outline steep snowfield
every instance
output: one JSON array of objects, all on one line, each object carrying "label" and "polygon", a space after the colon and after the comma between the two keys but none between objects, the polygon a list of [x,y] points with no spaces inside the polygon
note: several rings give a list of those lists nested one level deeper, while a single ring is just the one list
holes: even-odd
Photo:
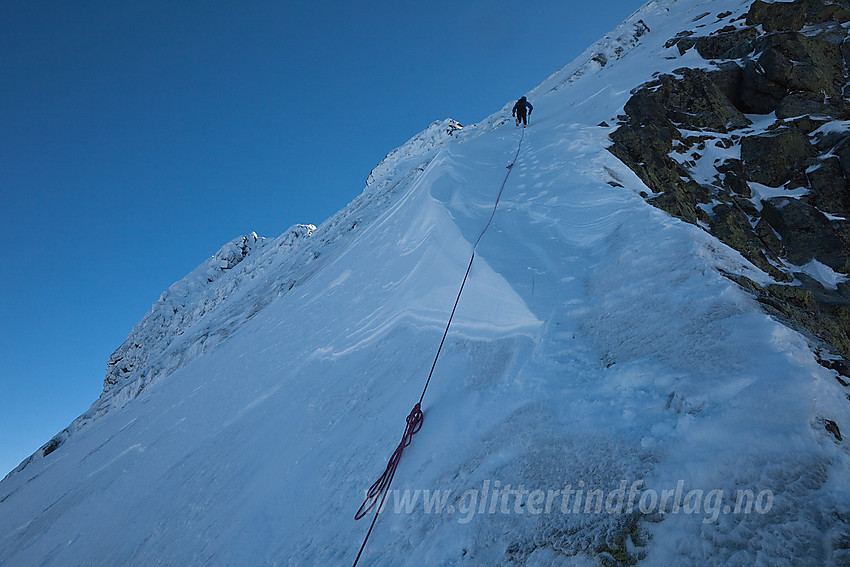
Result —
[{"label": "steep snowfield", "polygon": [[[529,94],[535,110],[493,224],[478,248],[475,263],[423,406],[424,425],[404,454],[393,485],[394,490],[447,490],[442,512],[427,511],[420,500],[407,514],[391,496],[364,553],[363,565],[586,565],[638,558],[648,565],[847,565],[850,512],[850,454],[823,426],[823,416],[850,432],[850,406],[832,372],[818,365],[804,337],[765,315],[754,300],[720,273],[725,269],[764,283],[767,277],[706,233],[647,205],[636,193],[648,190],[632,172],[606,151],[610,129],[597,125],[618,115],[633,88],[657,72],[700,63],[663,47],[670,36],[698,25],[721,27],[749,4],[736,0],[651,2],[575,62],[554,74]],[[147,368],[184,356],[138,388],[118,383],[106,389],[100,411],[70,428],[57,449],[31,461],[0,483],[0,565],[343,565],[352,563],[369,524],[352,520],[367,487],[380,475],[403,430],[405,417],[418,398],[471,253],[521,136],[508,117],[511,103],[481,124],[460,130],[450,120],[433,125],[374,169],[365,192],[346,209],[308,234],[255,243],[217,284],[174,287],[157,305],[177,305],[176,318],[157,318],[156,356],[137,359]],[[516,495],[491,500],[492,489],[613,491],[640,481],[638,499],[667,490],[722,492],[722,500],[681,502],[629,513],[563,508],[556,494],[552,510]],[[750,513],[732,511],[739,489],[763,496]],[[151,340],[142,322],[134,331],[140,341]],[[218,337],[205,347],[198,337]],[[721,22],[713,14],[733,11]]]}]

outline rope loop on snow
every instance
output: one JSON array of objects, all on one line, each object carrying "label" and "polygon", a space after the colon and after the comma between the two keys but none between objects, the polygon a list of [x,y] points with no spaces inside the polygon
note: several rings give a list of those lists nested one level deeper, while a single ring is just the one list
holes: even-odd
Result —
[{"label": "rope loop on snow", "polygon": [[507,167],[507,172],[497,195],[492,212],[486,224],[480,233],[473,246],[470,260],[463,279],[424,387],[419,400],[406,418],[406,426],[402,439],[390,458],[386,468],[381,476],[368,490],[364,501],[355,515],[355,520],[361,519],[379,502],[369,528],[352,567],[356,567],[371,534],[384,503],[404,449],[411,444],[413,435],[421,429],[423,421],[423,413],[421,409],[421,405],[428,387],[445,341],[475,258],[475,252],[482,238],[492,223],[507,181],[517,161],[524,137],[525,129],[523,128],[513,161]]},{"label": "rope loop on snow", "polygon": [[372,521],[353,565],[356,566],[364,549],[382,508],[391,483],[404,450],[411,443],[413,435],[421,429],[424,417],[420,403],[416,403],[406,419],[406,427],[401,440],[391,457],[383,474],[368,490],[364,501],[355,516],[355,520],[359,520],[367,514],[375,505],[380,500]]},{"label": "rope loop on snow", "polygon": [[355,520],[359,520],[371,510],[380,498],[382,506],[384,497],[393,477],[404,450],[411,443],[413,435],[421,429],[423,421],[423,414],[420,403],[417,403],[406,418],[406,427],[401,440],[391,457],[383,474],[367,491],[366,498],[355,516]]}]

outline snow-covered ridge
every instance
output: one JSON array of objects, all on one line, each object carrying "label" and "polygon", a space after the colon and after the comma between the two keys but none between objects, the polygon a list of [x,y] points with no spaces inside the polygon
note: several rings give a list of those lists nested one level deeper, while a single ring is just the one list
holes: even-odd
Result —
[{"label": "snow-covered ridge", "polygon": [[[165,291],[142,320],[135,326],[126,340],[110,357],[102,396],[95,405],[98,409],[93,416],[91,410],[85,415],[92,417],[133,398],[152,381],[166,376],[193,358],[226,339],[238,326],[254,313],[229,315],[218,308],[269,267],[292,262],[301,251],[308,260],[318,258],[322,253],[320,249],[363,222],[362,210],[367,206],[383,200],[395,185],[392,180],[422,171],[439,146],[443,144],[463,127],[455,120],[446,119],[433,123],[398,148],[390,152],[371,172],[364,193],[319,228],[310,224],[296,224],[275,240],[259,237],[254,233],[236,238],[226,244],[210,258]],[[315,242],[310,251],[304,252],[301,247],[308,240]]]},{"label": "snow-covered ridge", "polygon": [[[123,344],[110,356],[104,381],[104,395],[131,382],[136,382],[136,393],[145,386],[137,381],[147,382],[154,378],[148,367],[151,362],[161,358],[167,348],[175,338],[182,335],[203,319],[251,274],[245,269],[233,270],[251,255],[261,254],[270,239],[258,237],[255,232],[249,235],[238,237],[225,244],[222,248],[183,278],[173,284],[164,292],[146,315],[133,329]],[[294,225],[278,239],[278,247],[292,248],[297,238],[310,234],[315,227],[311,225]]]},{"label": "snow-covered ridge", "polygon": [[221,344],[236,332],[238,328],[274,299],[310,277],[329,248],[346,239],[350,232],[365,226],[385,209],[396,187],[408,185],[423,172],[440,147],[463,128],[456,120],[437,121],[386,156],[370,173],[366,189],[347,206],[318,227],[311,224],[295,224],[275,239],[260,237],[255,233],[235,238],[224,245],[217,252],[164,292],[108,360],[103,392],[90,408],[8,474],[22,470],[34,460],[48,455],[60,447],[72,434],[116,408],[122,407],[134,399],[149,385],[165,378],[194,359]]},{"label": "snow-covered ridge", "polygon": [[[462,127],[456,120],[446,119],[433,123],[398,148],[390,152],[370,173],[364,194],[377,193],[366,199],[363,194],[319,228],[311,224],[296,224],[276,239],[261,238],[254,233],[231,240],[210,258],[165,291],[142,320],[135,326],[126,340],[110,357],[102,395],[96,404],[95,416],[116,405],[122,405],[139,394],[146,385],[169,374],[193,358],[218,344],[234,332],[235,328],[255,312],[249,313],[243,317],[220,317],[218,307],[262,272],[264,267],[285,261],[279,255],[297,252],[308,237],[314,236],[318,249],[360,223],[358,212],[365,203],[372,203],[390,185],[397,174],[410,170],[421,171],[436,148],[450,139]],[[321,256],[321,251],[310,251],[307,256]],[[352,224],[335,231],[349,219]]]},{"label": "snow-covered ridge", "polygon": [[574,82],[587,73],[591,73],[604,67],[611,61],[618,59],[626,52],[635,47],[643,36],[651,30],[641,18],[635,21],[628,21],[619,27],[615,31],[596,44],[574,63],[557,72],[551,77],[558,82],[549,90],[555,90]]},{"label": "snow-covered ridge", "polygon": [[[696,61],[690,52],[674,58],[664,43],[683,29],[724,25],[708,16],[737,9],[740,0],[653,2],[639,16],[650,29],[629,52],[562,88],[538,87],[534,115],[494,220],[481,245],[425,401],[426,425],[406,451],[391,495],[362,558],[368,565],[848,565],[850,455],[846,439],[850,418],[844,383],[816,361],[804,337],[767,316],[751,297],[721,273],[756,273],[740,255],[709,234],[647,204],[639,194],[649,188],[608,150],[610,128],[597,125],[619,114],[635,87]],[[199,343],[184,338],[214,324],[231,332],[227,338],[80,432],[59,434],[43,452],[58,451],[0,484],[0,565],[350,565],[367,526],[352,520],[366,489],[381,471],[427,374],[469,258],[472,242],[491,215],[491,205],[521,136],[505,107],[478,125],[447,136],[436,131],[394,154],[351,204],[279,254],[271,241],[238,240],[218,258],[218,282],[242,273],[239,286],[171,343],[164,355],[194,356]],[[447,508],[393,513],[401,494],[441,491]],[[498,482],[512,513],[485,509]],[[548,497],[562,492],[549,511],[533,503],[530,492]],[[635,507],[612,498],[635,486]],[[754,497],[740,514],[731,507],[747,491]],[[183,310],[200,305],[194,291]]]},{"label": "snow-covered ridge", "polygon": [[579,57],[557,71],[531,91],[532,96],[547,91],[554,91],[577,80],[581,77],[599,70],[606,66],[609,61],[616,60],[636,46],[642,37],[651,30],[643,20],[643,16],[658,9],[660,4],[677,1],[660,2],[656,0],[648,3],[639,9],[616,28],[586,49]]},{"label": "snow-covered ridge", "polygon": [[164,291],[141,321],[134,326],[127,338],[109,357],[103,392],[88,410],[12,471],[10,475],[21,470],[34,460],[48,455],[57,449],[74,433],[114,408],[123,406],[135,398],[150,384],[165,377],[228,338],[242,324],[259,311],[261,305],[250,310],[236,309],[225,304],[232,296],[244,293],[254,279],[266,273],[270,267],[299,261],[301,245],[317,228],[313,225],[296,224],[276,239],[261,238],[255,233],[235,238],[224,245],[212,256]]},{"label": "snow-covered ridge", "polygon": [[388,179],[399,169],[402,162],[411,158],[422,157],[434,148],[449,140],[456,132],[464,127],[458,122],[450,118],[434,122],[423,131],[413,137],[404,144],[388,153],[376,167],[371,170],[366,182],[367,189],[373,187],[378,190],[385,186]]}]

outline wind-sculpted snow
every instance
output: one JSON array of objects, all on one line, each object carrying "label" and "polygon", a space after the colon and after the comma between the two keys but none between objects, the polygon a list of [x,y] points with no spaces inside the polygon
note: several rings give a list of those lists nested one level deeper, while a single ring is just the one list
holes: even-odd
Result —
[{"label": "wind-sculpted snow", "polygon": [[[711,235],[645,203],[646,184],[607,150],[612,127],[598,126],[621,113],[632,89],[688,59],[668,60],[664,43],[708,10],[742,12],[741,1],[651,3],[636,15],[649,29],[631,48],[563,88],[551,89],[570,73],[535,88],[533,117],[492,225],[482,240],[423,405],[424,425],[406,450],[362,561],[369,565],[847,565],[850,452],[834,432],[850,430],[850,405],[835,372],[818,364],[806,338],[773,319],[723,272],[767,283],[771,278]],[[277,254],[274,241],[258,241],[230,271],[244,279],[210,314],[232,333],[216,344],[65,439],[64,444],[0,483],[0,565],[343,565],[352,563],[369,524],[352,520],[366,490],[383,470],[425,381],[477,237],[485,223],[520,138],[507,106],[480,123],[449,134],[440,125],[403,151],[390,154],[365,191],[342,211]],[[172,341],[175,354],[183,338],[208,327],[204,317]],[[747,508],[735,507],[739,493],[754,495]],[[243,256],[239,242],[226,258]]]},{"label": "wind-sculpted snow", "polygon": [[32,462],[56,451],[71,435],[116,407],[122,407],[137,397],[150,384],[162,379],[227,339],[243,324],[276,297],[301,284],[309,275],[327,248],[356,228],[369,222],[386,206],[394,190],[420,175],[441,144],[462,127],[455,121],[448,119],[436,122],[388,155],[370,175],[371,184],[349,205],[319,227],[302,224],[294,225],[276,239],[263,238],[253,234],[236,238],[224,245],[219,251],[165,291],[120,347],[109,357],[103,392],[87,411],[12,471],[20,471]]}]

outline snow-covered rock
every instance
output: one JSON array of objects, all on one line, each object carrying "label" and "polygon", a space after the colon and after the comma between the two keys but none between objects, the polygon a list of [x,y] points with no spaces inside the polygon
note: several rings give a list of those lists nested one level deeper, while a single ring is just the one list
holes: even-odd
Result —
[{"label": "snow-covered rock", "polygon": [[374,185],[376,190],[381,189],[392,175],[401,167],[403,162],[411,159],[422,160],[434,149],[450,139],[455,133],[463,128],[461,124],[452,119],[446,119],[435,122],[401,146],[388,153],[382,161],[372,170],[367,178],[366,185],[368,189]]}]

